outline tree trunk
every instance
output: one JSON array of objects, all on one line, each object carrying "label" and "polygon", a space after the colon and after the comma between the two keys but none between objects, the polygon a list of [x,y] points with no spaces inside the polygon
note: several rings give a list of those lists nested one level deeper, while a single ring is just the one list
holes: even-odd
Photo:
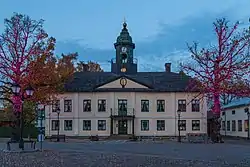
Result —
[{"label": "tree trunk", "polygon": [[213,112],[214,116],[212,120],[212,131],[211,138],[213,142],[217,143],[221,143],[222,141],[222,137],[220,133],[221,126],[220,115],[220,97],[218,93],[215,93],[213,98],[214,102],[214,107]]}]

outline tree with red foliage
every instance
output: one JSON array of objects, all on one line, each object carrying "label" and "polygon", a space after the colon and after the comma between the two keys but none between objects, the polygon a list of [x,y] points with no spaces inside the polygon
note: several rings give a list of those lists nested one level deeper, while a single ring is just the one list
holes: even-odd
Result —
[{"label": "tree with red foliage", "polygon": [[[0,74],[4,80],[15,83],[20,85],[21,87],[20,95],[16,95],[13,99],[15,104],[21,104],[21,94],[24,94],[24,90],[32,81],[29,74],[31,69],[30,67],[31,62],[36,60],[38,56],[45,55],[51,55],[54,48],[55,40],[54,38],[48,38],[48,34],[43,30],[43,20],[36,21],[27,16],[19,14],[15,14],[9,19],[5,19],[5,29],[4,33],[0,37]],[[21,107],[20,109],[18,112],[21,112]]]},{"label": "tree with red foliage", "polygon": [[[0,74],[1,80],[5,83],[13,83],[18,84],[21,88],[20,93],[17,95],[11,94],[8,88],[11,85],[7,84],[5,85],[6,89],[2,86],[1,91],[4,91],[6,97],[0,97],[3,99],[9,96],[14,105],[13,111],[17,118],[17,120],[14,125],[19,126],[21,120],[20,117],[22,110],[23,112],[22,106],[24,98],[28,100],[32,100],[35,102],[45,102],[50,95],[59,91],[58,89],[68,77],[74,73],[74,66],[72,62],[75,57],[71,55],[66,55],[61,59],[57,60],[54,56],[55,39],[51,37],[43,30],[43,20],[33,20],[28,16],[16,13],[9,19],[4,19],[5,30],[0,36]],[[25,97],[25,89],[27,86],[31,86],[35,89],[35,93],[32,99]]]},{"label": "tree with red foliage", "polygon": [[[235,95],[240,96],[245,96],[250,94],[250,92],[247,88],[247,83],[249,83],[247,76],[249,73],[250,60],[249,55],[249,30],[246,29],[241,31],[238,28],[239,22],[235,23],[231,28],[228,24],[228,21],[225,19],[218,19],[213,25],[217,40],[217,44],[208,48],[199,49],[197,43],[187,46],[190,52],[192,57],[192,62],[181,65],[183,70],[189,75],[194,76],[195,80],[198,81],[198,84],[191,83],[188,89],[199,88],[202,94],[208,95],[213,102],[213,112],[215,116],[215,125],[213,129],[213,140],[218,142],[221,138],[219,134],[220,126],[219,120],[221,108],[220,97],[223,93]],[[241,83],[239,88],[239,79]]]}]

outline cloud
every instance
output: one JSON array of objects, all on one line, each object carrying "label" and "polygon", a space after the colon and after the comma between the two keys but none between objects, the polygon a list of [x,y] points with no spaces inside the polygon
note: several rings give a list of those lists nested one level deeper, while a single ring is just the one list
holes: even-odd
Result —
[{"label": "cloud", "polygon": [[[220,16],[220,18],[224,17],[231,18],[227,11],[219,14],[215,14],[207,13],[200,16],[189,18],[184,19],[182,24],[176,25],[169,25],[164,23],[160,23],[160,32],[156,36],[152,37],[140,42],[136,43],[135,56],[138,59],[139,71],[164,71],[164,64],[167,62],[171,62],[174,71],[178,70],[178,66],[180,62],[186,61],[190,58],[190,54],[187,50],[187,43],[191,43],[194,41],[198,42],[200,46],[204,47],[211,42],[215,40],[212,23]],[[115,50],[109,49],[105,50],[88,48],[86,45],[81,45],[79,41],[74,40],[72,41],[64,41],[66,42],[58,41],[56,49],[57,53],[78,52],[80,56],[79,57],[80,60],[92,60],[96,61],[101,64],[105,71],[110,71],[110,66],[108,62],[110,59],[115,57]],[[112,43],[109,45],[113,45]]]}]

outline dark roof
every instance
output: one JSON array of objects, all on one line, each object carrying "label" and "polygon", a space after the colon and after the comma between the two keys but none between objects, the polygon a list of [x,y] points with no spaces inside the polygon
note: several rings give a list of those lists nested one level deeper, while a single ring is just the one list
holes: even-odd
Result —
[{"label": "dark roof", "polygon": [[[190,77],[184,76],[186,75],[170,72],[139,72],[135,74],[131,75],[120,75],[109,72],[75,72],[72,78],[69,82],[65,84],[65,92],[101,92],[118,91],[151,92],[187,92],[186,89],[189,83]],[[140,84],[147,86],[150,89],[142,89],[134,88],[136,89],[126,88],[122,88],[96,89],[100,86],[108,83],[118,79],[123,76],[129,79]]]}]

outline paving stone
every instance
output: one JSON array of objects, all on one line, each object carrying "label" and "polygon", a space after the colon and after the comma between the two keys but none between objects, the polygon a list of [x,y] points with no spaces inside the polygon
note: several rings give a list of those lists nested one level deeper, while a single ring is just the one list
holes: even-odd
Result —
[{"label": "paving stone", "polygon": [[250,167],[249,160],[250,159],[242,161],[240,164],[230,164],[225,161],[221,159],[210,161],[191,160],[177,159],[173,159],[165,157],[150,156],[144,155],[131,155],[119,153],[114,154],[108,153],[100,153],[63,151],[60,152],[47,150],[43,152],[17,154],[19,153],[0,153],[0,166],[3,167],[67,167],[71,166],[80,167],[191,167],[228,167]]}]

